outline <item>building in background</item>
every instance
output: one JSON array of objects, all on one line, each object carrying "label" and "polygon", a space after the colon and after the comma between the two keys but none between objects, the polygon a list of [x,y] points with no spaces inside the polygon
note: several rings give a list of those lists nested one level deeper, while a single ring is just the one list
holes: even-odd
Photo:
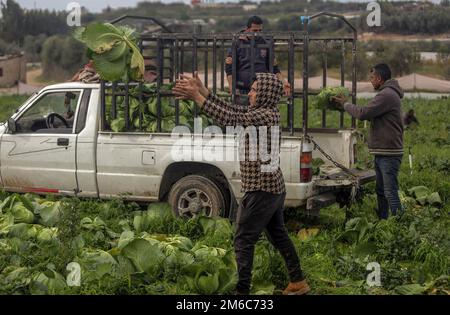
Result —
[{"label": "building in background", "polygon": [[17,55],[8,55],[0,56],[0,88],[6,88],[18,85],[20,83],[26,83],[26,60],[23,54]]}]

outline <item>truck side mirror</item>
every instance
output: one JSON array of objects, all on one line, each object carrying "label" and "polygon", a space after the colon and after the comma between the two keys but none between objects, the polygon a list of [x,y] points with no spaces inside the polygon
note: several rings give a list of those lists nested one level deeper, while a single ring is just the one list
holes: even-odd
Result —
[{"label": "truck side mirror", "polygon": [[13,134],[15,133],[17,128],[16,127],[16,123],[14,119],[13,118],[9,118],[8,121],[8,130],[10,130]]}]

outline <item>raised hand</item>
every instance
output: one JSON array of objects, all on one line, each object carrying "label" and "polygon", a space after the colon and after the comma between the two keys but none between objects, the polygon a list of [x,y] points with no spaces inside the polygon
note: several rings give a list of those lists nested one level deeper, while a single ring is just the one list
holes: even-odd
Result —
[{"label": "raised hand", "polygon": [[203,84],[199,78],[197,72],[195,72],[194,77],[190,77],[181,73],[180,78],[176,80],[176,84],[172,91],[177,99],[189,100],[193,100],[200,105],[204,102],[205,98],[209,95],[209,91]]}]

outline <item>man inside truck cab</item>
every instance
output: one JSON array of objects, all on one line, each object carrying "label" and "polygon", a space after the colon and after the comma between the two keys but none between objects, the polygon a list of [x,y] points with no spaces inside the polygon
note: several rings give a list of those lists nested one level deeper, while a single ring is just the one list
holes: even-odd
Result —
[{"label": "man inside truck cab", "polygon": [[[251,147],[249,138],[239,144],[240,148],[245,148],[245,158],[240,160],[241,182],[241,190],[244,194],[237,214],[236,223],[237,227],[234,242],[239,279],[236,289],[236,294],[249,294],[250,290],[253,259],[255,245],[261,234],[265,229],[269,240],[280,252],[284,259],[289,273],[290,283],[282,294],[291,295],[299,295],[306,294],[310,290],[300,266],[298,255],[284,225],[283,210],[286,193],[285,184],[279,163],[279,145],[278,141],[280,134],[280,115],[277,105],[283,93],[283,83],[276,75],[267,73],[257,73],[251,85],[248,107],[232,105],[211,93],[202,83],[198,77],[198,72],[191,78],[183,75],[172,90],[177,98],[194,100],[218,125],[260,129],[256,144]],[[266,144],[266,152],[270,152],[271,160],[265,161],[261,157],[260,147],[262,143]],[[261,137],[261,130],[265,130],[267,137]],[[254,158],[250,158],[250,151],[255,152]],[[271,149],[276,150],[274,155]]]},{"label": "man inside truck cab", "polygon": [[[240,105],[248,105],[248,100],[247,96],[250,91],[252,75],[251,70],[251,49],[247,47],[241,47],[244,45],[250,45],[251,37],[245,35],[245,33],[258,33],[262,31],[263,22],[261,18],[257,16],[251,16],[247,22],[247,28],[241,31],[243,35],[239,37],[236,47],[236,54],[237,58],[236,63],[236,91],[237,95],[236,100]],[[255,49],[254,58],[254,68],[255,72],[269,72],[269,61],[270,56],[268,48],[258,48]],[[232,66],[233,62],[232,57],[232,51],[230,48],[227,53],[227,57],[225,61],[226,69],[225,69],[229,86],[230,94],[232,93]],[[284,92],[286,96],[290,95],[291,89],[289,82],[284,80],[279,68],[274,57],[273,72],[283,82]],[[255,44],[266,44],[266,41],[261,37],[255,37]]]},{"label": "man inside truck cab", "polygon": [[349,113],[353,117],[362,120],[367,120],[371,121],[368,142],[369,151],[375,158],[376,184],[376,189],[378,205],[377,212],[380,219],[387,219],[389,214],[389,207],[393,215],[402,214],[403,208],[400,202],[398,191],[399,187],[397,178],[403,155],[403,126],[401,104],[401,100],[404,95],[403,91],[399,85],[398,81],[391,78],[391,71],[388,65],[384,64],[377,64],[371,69],[370,76],[370,80],[374,88],[378,92],[374,99],[369,102],[367,106],[358,106],[347,102],[346,98],[342,96],[335,97],[334,99],[342,109]]},{"label": "man inside truck cab", "polygon": [[[65,95],[64,105],[65,109],[64,117],[66,120],[67,121],[73,121],[74,117],[74,112],[72,108],[71,107],[71,102],[77,98],[76,94],[69,92],[68,91]],[[69,124],[72,125],[73,125],[73,123]]]}]

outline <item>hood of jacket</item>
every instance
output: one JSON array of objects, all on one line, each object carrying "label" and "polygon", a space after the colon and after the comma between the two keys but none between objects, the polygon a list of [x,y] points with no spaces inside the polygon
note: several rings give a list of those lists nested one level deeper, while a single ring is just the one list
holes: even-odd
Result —
[{"label": "hood of jacket", "polygon": [[384,82],[381,86],[378,91],[380,91],[386,88],[390,88],[394,90],[399,96],[401,98],[405,97],[404,96],[404,93],[397,80],[393,79],[391,79]]},{"label": "hood of jacket", "polygon": [[257,108],[264,107],[269,108],[276,107],[282,96],[284,91],[283,84],[281,80],[277,78],[275,74],[267,73],[255,73],[256,79],[254,82],[257,82],[256,93],[257,91],[256,100],[256,105],[252,108]]}]

